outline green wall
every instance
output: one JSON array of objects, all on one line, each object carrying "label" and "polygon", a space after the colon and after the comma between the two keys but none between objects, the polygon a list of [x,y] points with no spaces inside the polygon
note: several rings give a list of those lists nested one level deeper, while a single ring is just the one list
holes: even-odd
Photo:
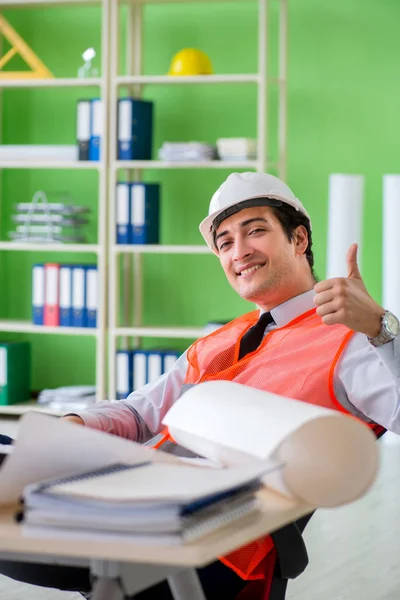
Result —
[{"label": "green wall", "polygon": [[[334,172],[366,174],[365,242],[363,248],[363,271],[369,291],[380,301],[381,275],[381,185],[383,173],[398,172],[397,147],[398,98],[400,91],[397,75],[399,52],[397,41],[400,5],[392,0],[369,0],[337,0],[334,4],[317,0],[289,1],[289,78],[288,181],[312,215],[317,273],[323,278],[326,254],[328,174]],[[257,67],[257,2],[212,2],[203,4],[150,5],[144,8],[144,71],[149,74],[166,73],[172,55],[185,46],[200,47],[212,57],[215,73],[254,72]],[[179,256],[149,255],[144,257],[145,325],[203,325],[208,320],[232,318],[250,307],[230,289],[214,256]],[[200,140],[213,143],[218,136],[256,136],[256,91],[254,85],[230,86],[150,86],[144,94],[156,102],[154,155],[164,140]],[[93,44],[99,51],[100,31],[100,11],[97,7],[8,10],[5,15],[56,76],[76,76],[82,51]],[[3,95],[3,143],[74,143],[76,99],[96,94],[96,90],[6,90]],[[147,171],[144,179],[162,183],[162,243],[199,244],[203,241],[196,227],[207,211],[209,199],[229,171]],[[33,388],[94,382],[94,341],[81,337],[12,335],[31,339],[33,346]],[[37,189],[73,192],[77,202],[88,203],[96,211],[98,175],[73,171],[4,171],[2,178],[1,239],[6,239],[13,202],[28,201]],[[50,254],[0,253],[0,318],[29,318],[31,297],[30,271],[33,262],[50,261]],[[270,130],[273,151],[276,145],[276,90],[271,91]],[[272,1],[270,52],[276,48],[276,4]],[[91,262],[95,257],[57,255],[51,259],[68,262]],[[163,343],[183,350],[188,341],[144,340],[147,346]],[[96,227],[89,228],[89,241],[96,242]],[[122,26],[127,15],[122,12]]]}]

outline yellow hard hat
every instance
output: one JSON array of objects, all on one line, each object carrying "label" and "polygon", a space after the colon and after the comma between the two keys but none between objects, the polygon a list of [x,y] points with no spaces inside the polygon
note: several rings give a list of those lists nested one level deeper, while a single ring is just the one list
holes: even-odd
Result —
[{"label": "yellow hard hat", "polygon": [[213,74],[211,62],[206,53],[198,49],[192,48],[186,48],[179,51],[172,59],[168,75],[176,76],[197,75],[204,75]]}]

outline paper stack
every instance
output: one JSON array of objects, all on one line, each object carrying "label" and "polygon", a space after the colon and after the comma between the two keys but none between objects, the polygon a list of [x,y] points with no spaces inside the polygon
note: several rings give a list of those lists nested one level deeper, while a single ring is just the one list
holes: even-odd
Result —
[{"label": "paper stack", "polygon": [[215,157],[215,147],[211,145],[201,142],[164,142],[162,146],[159,150],[159,159],[167,161],[204,161],[213,160]]},{"label": "paper stack", "polygon": [[15,160],[50,161],[64,161],[66,162],[78,160],[78,150],[76,146],[72,145],[35,145],[31,144],[25,145],[16,145],[9,144],[5,145],[0,145],[0,161]]},{"label": "paper stack", "polygon": [[217,147],[218,155],[221,160],[234,161],[255,160],[257,157],[257,141],[254,139],[247,138],[241,137],[243,138],[219,138],[216,143]]}]

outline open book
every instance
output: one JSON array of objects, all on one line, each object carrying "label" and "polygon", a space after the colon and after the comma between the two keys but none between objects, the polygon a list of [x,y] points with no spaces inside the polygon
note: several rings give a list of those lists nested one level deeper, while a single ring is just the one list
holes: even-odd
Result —
[{"label": "open book", "polygon": [[[227,468],[223,473],[231,486],[250,484],[258,478],[271,490],[275,491],[277,502],[282,498],[282,506],[288,505],[285,496],[313,507],[322,506],[331,507],[355,500],[367,491],[373,482],[378,468],[378,450],[374,435],[366,425],[347,415],[231,382],[215,380],[192,387],[172,406],[163,421],[178,444]],[[125,465],[158,464],[158,481],[162,476],[163,466],[173,466],[186,482],[188,464],[177,457],[136,443],[37,413],[29,413],[22,418],[18,439],[13,451],[0,466],[0,504],[15,503],[28,485],[54,478],[62,478],[121,463]],[[102,497],[99,488],[88,486],[80,494],[92,499],[120,501],[127,484],[110,486],[112,493]],[[219,490],[214,468],[209,470],[208,492]],[[132,485],[130,501],[139,500],[142,484]],[[195,483],[199,467],[191,465],[190,472]],[[70,498],[78,493],[73,483],[67,489]],[[140,496],[148,502],[152,501],[151,490],[147,489],[147,496]],[[156,497],[157,484],[153,490]]]}]

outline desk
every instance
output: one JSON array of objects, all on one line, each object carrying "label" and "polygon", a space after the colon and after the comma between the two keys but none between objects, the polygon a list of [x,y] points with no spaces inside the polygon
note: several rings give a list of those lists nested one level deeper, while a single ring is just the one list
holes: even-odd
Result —
[{"label": "desk", "polygon": [[205,600],[195,569],[213,562],[218,556],[226,554],[310,512],[314,508],[307,505],[294,503],[262,489],[259,493],[261,501],[262,509],[257,515],[249,515],[206,536],[196,542],[179,546],[169,546],[140,544],[106,538],[103,544],[82,534],[71,538],[67,532],[64,536],[38,535],[24,536],[21,527],[14,522],[15,507],[11,507],[0,509],[0,557],[6,560],[38,562],[89,567],[93,575],[97,578],[93,593],[92,600],[118,600],[124,596],[118,582],[122,582],[124,591],[130,596],[167,578],[174,596],[175,600]]}]

